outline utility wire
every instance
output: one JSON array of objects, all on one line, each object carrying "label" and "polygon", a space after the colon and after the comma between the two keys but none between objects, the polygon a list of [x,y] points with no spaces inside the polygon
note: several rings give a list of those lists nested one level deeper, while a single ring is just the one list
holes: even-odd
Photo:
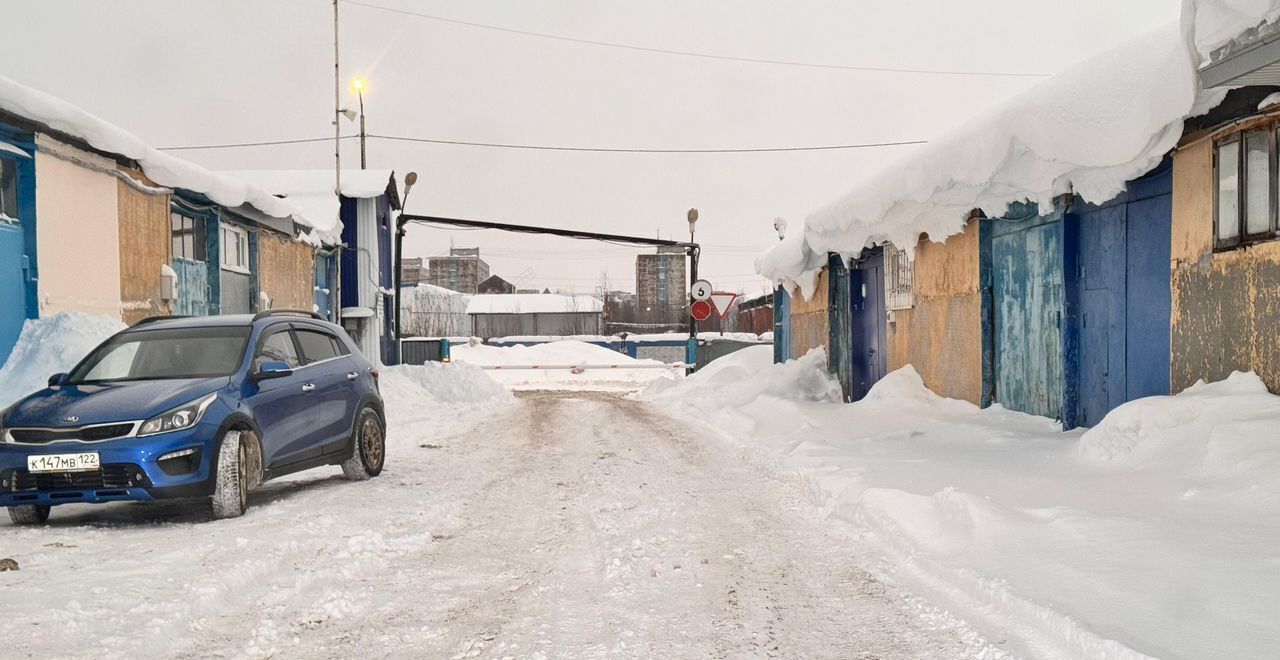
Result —
[{"label": "utility wire", "polygon": [[346,4],[446,23],[513,34],[597,46],[671,55],[730,61],[812,68],[913,74],[967,76],[1016,77],[1046,77],[1049,74],[1026,72],[970,71],[847,65],[745,57],[650,47],[592,40],[504,27],[467,21],[389,7],[353,0],[339,0]]},{"label": "utility wire", "polygon": [[[312,138],[284,140],[203,145],[160,147],[159,150],[199,150],[252,147],[285,145],[334,141],[334,137],[324,137],[322,138]],[[353,135],[349,136],[342,136],[343,140],[359,137]]]},{"label": "utility wire", "polygon": [[[717,154],[795,152],[859,149],[925,144],[927,140],[916,140],[805,146],[744,148],[641,148],[587,147],[450,140],[402,136],[366,135],[367,139],[448,145],[523,150],[605,153],[660,154]],[[159,150],[202,150],[268,146],[333,141],[333,137],[290,140],[163,147]],[[358,136],[344,136],[344,140]]]},{"label": "utility wire", "polygon": [[762,153],[853,149],[924,144],[926,140],[919,140],[829,145],[785,147],[739,148],[637,148],[585,147],[503,143],[447,140],[398,136],[368,135],[372,139],[439,144],[511,149],[603,153],[687,154],[702,153]]}]

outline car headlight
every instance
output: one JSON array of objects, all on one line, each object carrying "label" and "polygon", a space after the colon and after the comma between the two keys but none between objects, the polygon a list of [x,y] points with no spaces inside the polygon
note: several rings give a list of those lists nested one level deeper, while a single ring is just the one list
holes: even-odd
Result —
[{"label": "car headlight", "polygon": [[215,392],[183,405],[172,409],[145,421],[141,426],[138,432],[139,437],[159,434],[191,428],[198,423],[208,406],[216,399],[217,393]]}]

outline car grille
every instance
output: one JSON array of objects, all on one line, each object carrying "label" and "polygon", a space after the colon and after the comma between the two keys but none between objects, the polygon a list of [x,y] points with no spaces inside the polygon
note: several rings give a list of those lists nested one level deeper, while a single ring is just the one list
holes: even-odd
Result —
[{"label": "car grille", "polygon": [[46,444],[58,441],[71,440],[77,440],[87,442],[103,441],[128,436],[134,428],[134,422],[111,424],[72,429],[9,429],[9,435],[15,443],[32,444]]},{"label": "car grille", "polygon": [[78,472],[54,473],[31,473],[24,469],[14,470],[12,474],[13,492],[76,489],[123,488],[133,485],[145,486],[149,485],[144,475],[142,482],[131,482],[131,475],[142,473],[135,466],[128,464],[107,464],[97,470]]}]

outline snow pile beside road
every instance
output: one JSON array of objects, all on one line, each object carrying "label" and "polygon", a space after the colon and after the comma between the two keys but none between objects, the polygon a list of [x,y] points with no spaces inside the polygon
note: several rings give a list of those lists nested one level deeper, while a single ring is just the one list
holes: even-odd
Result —
[{"label": "snow pile beside road", "polygon": [[64,312],[54,316],[25,321],[21,336],[0,371],[0,410],[29,394],[45,387],[49,377],[55,373],[68,371],[100,343],[126,326],[116,319],[73,312]]},{"label": "snow pile beside road", "polygon": [[484,368],[492,379],[515,389],[595,390],[634,390],[672,371],[661,367],[663,363],[655,360],[638,360],[616,351],[580,341],[569,340],[526,346],[497,347],[477,343],[452,345],[449,352],[454,363],[464,363]]},{"label": "snow pile beside road", "polygon": [[446,363],[430,362],[423,365],[401,365],[383,368],[381,372],[380,390],[389,408],[411,408],[426,402],[437,402],[445,404],[479,404],[492,400],[509,401],[513,399],[509,391],[493,380],[477,367],[463,363]]},{"label": "snow pile beside road", "polygon": [[842,397],[839,385],[825,372],[826,356],[821,348],[814,349],[801,358],[782,364],[773,364],[773,350],[770,344],[742,349],[714,361],[685,379],[664,378],[653,382],[636,397],[644,401],[661,402],[680,400],[695,401],[697,406],[704,409],[746,406],[762,397],[772,397],[802,401],[840,402]]},{"label": "snow pile beside road", "polygon": [[1195,386],[1176,396],[1140,400],[1118,408],[1094,430],[1062,432],[1057,422],[995,407],[985,409],[930,393],[910,367],[890,374],[860,403],[836,406],[811,387],[823,363],[811,355],[783,366],[735,354],[730,364],[714,364],[685,382],[648,390],[641,397],[723,431],[766,464],[800,479],[811,501],[839,527],[845,526],[879,546],[889,576],[968,622],[988,639],[1006,639],[1009,653],[1033,657],[1141,658],[1270,657],[1280,645],[1280,575],[1275,548],[1280,547],[1280,520],[1273,514],[1280,502],[1280,403],[1253,374],[1236,374],[1224,382]]}]

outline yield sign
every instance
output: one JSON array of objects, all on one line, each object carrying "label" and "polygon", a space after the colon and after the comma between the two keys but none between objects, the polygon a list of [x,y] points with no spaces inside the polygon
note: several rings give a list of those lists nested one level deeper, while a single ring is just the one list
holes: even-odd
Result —
[{"label": "yield sign", "polygon": [[725,317],[737,296],[737,294],[731,293],[716,292],[711,295],[710,301],[721,319]]}]

